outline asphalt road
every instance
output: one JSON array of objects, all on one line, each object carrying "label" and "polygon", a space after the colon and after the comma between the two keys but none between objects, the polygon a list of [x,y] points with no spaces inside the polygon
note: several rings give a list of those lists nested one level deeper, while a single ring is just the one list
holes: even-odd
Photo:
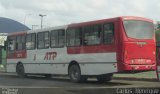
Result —
[{"label": "asphalt road", "polygon": [[[114,80],[114,79],[110,82],[103,83],[99,83],[95,80],[97,79],[88,79],[90,80],[84,83],[72,83],[68,78],[64,77],[58,77],[48,78],[37,76],[30,76],[26,78],[18,78],[15,74],[1,73],[0,74],[0,87],[2,90],[0,91],[5,91],[9,92],[10,91],[15,91],[11,89],[16,89],[14,90],[18,89],[18,93],[14,93],[17,94],[122,94],[120,93],[116,93],[118,88],[160,88],[160,82],[144,81],[136,81],[118,80]],[[8,93],[0,92],[0,94],[10,94]],[[11,93],[13,94],[13,92]]]}]

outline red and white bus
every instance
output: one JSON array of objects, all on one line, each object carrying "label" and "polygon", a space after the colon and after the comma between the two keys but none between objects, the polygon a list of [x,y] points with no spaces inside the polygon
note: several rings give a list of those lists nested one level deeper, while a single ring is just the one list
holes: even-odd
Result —
[{"label": "red and white bus", "polygon": [[110,81],[113,73],[117,72],[136,71],[140,71],[155,70],[156,66],[156,61],[155,52],[156,48],[155,43],[154,26],[152,20],[146,18],[138,17],[127,16],[125,17],[119,17],[107,19],[86,22],[70,24],[68,25],[29,31],[25,32],[20,32],[10,33],[8,37],[8,41],[7,64],[7,72],[16,72],[20,77],[24,77],[28,74],[42,74],[49,77],[53,74],[69,75],[71,81],[76,82],[84,81],[91,76],[96,76],[97,80],[102,82],[106,81]]}]

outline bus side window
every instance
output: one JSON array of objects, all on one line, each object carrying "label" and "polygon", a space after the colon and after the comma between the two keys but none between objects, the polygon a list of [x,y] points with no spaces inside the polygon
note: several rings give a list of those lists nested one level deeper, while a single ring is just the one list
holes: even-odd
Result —
[{"label": "bus side window", "polygon": [[24,50],[26,48],[25,43],[25,36],[23,35],[19,35],[21,36],[17,36],[16,39],[16,50]]},{"label": "bus side window", "polygon": [[14,46],[15,42],[16,41],[13,40],[9,41],[9,51],[13,51],[15,49]]},{"label": "bus side window", "polygon": [[39,49],[42,49],[49,48],[49,31],[44,31],[46,32],[39,32],[37,35],[37,46],[38,44],[37,48]]},{"label": "bus side window", "polygon": [[8,52],[11,52],[15,50],[15,41],[14,37],[8,37],[7,45],[8,47],[7,48]]},{"label": "bus side window", "polygon": [[64,46],[65,38],[65,31],[64,30],[60,30],[58,33],[58,37],[59,43],[58,42],[59,45],[57,46],[62,47]]},{"label": "bus side window", "polygon": [[34,33],[30,34],[27,34],[26,39],[26,49],[29,50],[35,49],[36,39],[36,34]]},{"label": "bus side window", "polygon": [[49,32],[48,31],[44,33],[44,44],[45,48],[49,48]]},{"label": "bus side window", "polygon": [[73,29],[68,29],[67,32],[67,46],[80,46],[82,43],[82,29],[80,28],[71,28]]},{"label": "bus side window", "polygon": [[103,37],[104,40],[105,45],[106,44],[110,44],[114,42],[114,24],[112,23],[107,23],[109,24],[104,24],[103,28],[104,32],[104,37],[103,35],[104,39]]},{"label": "bus side window", "polygon": [[84,42],[83,40],[84,45],[96,45],[101,43],[101,33],[102,29],[101,31],[101,25],[94,25],[90,26],[84,27]]},{"label": "bus side window", "polygon": [[59,30],[52,30],[51,33],[51,45],[52,49],[54,47],[64,47],[65,41],[65,30],[61,30],[63,29]]}]

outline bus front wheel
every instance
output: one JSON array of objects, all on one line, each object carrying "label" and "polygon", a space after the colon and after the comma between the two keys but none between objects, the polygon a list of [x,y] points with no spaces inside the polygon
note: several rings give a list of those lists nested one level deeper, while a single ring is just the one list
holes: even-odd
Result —
[{"label": "bus front wheel", "polygon": [[19,77],[22,78],[26,77],[26,76],[23,64],[21,63],[19,63],[16,68],[16,71]]}]

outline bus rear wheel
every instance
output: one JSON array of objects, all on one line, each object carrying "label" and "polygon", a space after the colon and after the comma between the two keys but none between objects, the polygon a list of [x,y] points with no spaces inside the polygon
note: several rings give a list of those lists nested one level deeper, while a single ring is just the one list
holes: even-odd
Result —
[{"label": "bus rear wheel", "polygon": [[22,63],[21,63],[17,65],[16,70],[17,73],[20,78],[22,78],[26,77],[25,71],[24,67]]},{"label": "bus rear wheel", "polygon": [[107,82],[111,80],[113,75],[113,73],[109,73],[109,74],[98,75],[97,78],[97,80],[101,83],[106,82],[107,80]]},{"label": "bus rear wheel", "polygon": [[82,76],[81,73],[80,67],[76,64],[72,65],[71,66],[69,69],[69,76],[71,81],[74,82],[83,82],[87,80],[87,77]]}]

